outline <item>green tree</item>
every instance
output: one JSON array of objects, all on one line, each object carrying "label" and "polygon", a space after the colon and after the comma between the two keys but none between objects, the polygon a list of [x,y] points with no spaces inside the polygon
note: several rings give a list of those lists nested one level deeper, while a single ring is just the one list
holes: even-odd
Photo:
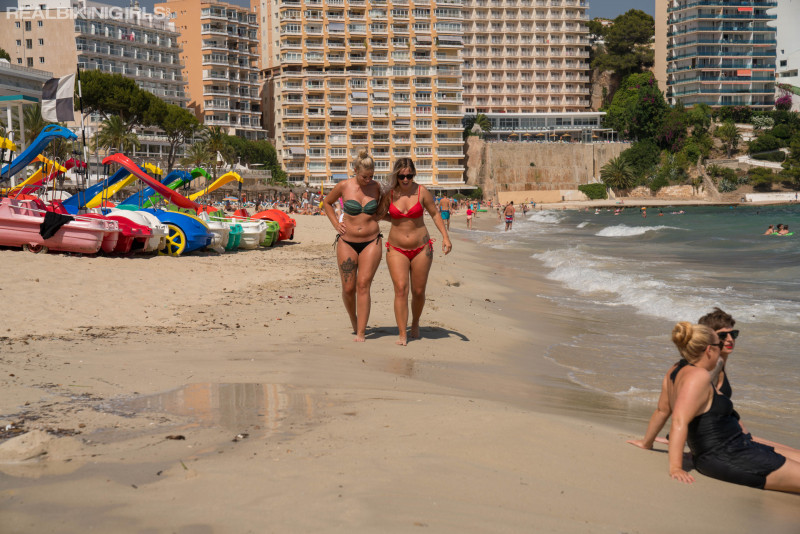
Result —
[{"label": "green tree", "polygon": [[41,113],[41,108],[40,104],[34,104],[36,105],[26,106],[23,111],[23,124],[26,140],[29,143],[40,134],[44,127],[51,123],[44,120]]},{"label": "green tree", "polygon": [[182,164],[193,168],[198,167],[206,167],[212,163],[212,155],[203,142],[191,143],[181,161]]},{"label": "green tree", "polygon": [[641,140],[648,138],[655,138],[659,132],[665,115],[669,109],[663,94],[658,88],[656,81],[651,72],[636,74],[631,74],[623,80],[621,85],[614,95],[611,103],[606,109],[607,113],[604,120],[604,125],[621,133],[626,139]]},{"label": "green tree", "polygon": [[0,47],[0,59],[4,59],[10,61],[11,59],[10,55],[4,49]]},{"label": "green tree", "polygon": [[628,165],[636,178],[637,182],[640,182],[653,172],[659,163],[660,159],[661,149],[653,139],[648,138],[635,143],[629,148],[621,153],[620,156]]},{"label": "green tree", "polygon": [[167,156],[167,173],[171,172],[174,166],[178,147],[190,141],[200,127],[200,123],[196,118],[193,113],[179,106],[169,104],[164,106],[164,112],[162,116],[157,119],[158,126],[162,129],[169,143],[169,150]]},{"label": "green tree", "polygon": [[164,111],[162,107],[165,103],[152,94],[139,88],[134,80],[118,74],[111,74],[98,71],[81,71],[82,99],[85,113],[97,112],[105,119],[115,116],[119,116],[129,130],[137,126],[156,126],[158,116],[163,115]]},{"label": "green tree", "polygon": [[595,18],[586,22],[589,30],[590,35],[596,36],[598,38],[603,38],[606,31],[606,27],[603,23],[603,21],[608,19]]},{"label": "green tree", "polygon": [[618,76],[623,77],[633,73],[641,72],[650,67],[654,64],[654,54],[651,44],[651,40],[654,35],[654,18],[641,10],[632,9],[614,19],[613,24],[602,31],[605,44],[603,49],[597,51],[591,65],[593,69],[615,72]]},{"label": "green tree", "polygon": [[632,188],[636,182],[633,172],[629,166],[622,157],[616,157],[611,159],[601,168],[600,175],[601,179],[606,186],[613,189],[622,190],[626,190]]},{"label": "green tree", "polygon": [[721,125],[717,127],[714,133],[717,138],[721,141],[726,150],[727,156],[729,159],[731,157],[733,152],[738,149],[738,144],[741,138],[741,136],[736,126],[732,120],[727,120]]},{"label": "green tree", "polygon": [[687,120],[688,126],[692,128],[693,135],[697,135],[703,132],[708,132],[709,128],[710,128],[713,111],[707,104],[700,103],[702,104],[696,104],[687,110]]},{"label": "green tree", "polygon": [[211,154],[213,158],[213,176],[216,180],[219,159],[222,159],[223,163],[231,163],[234,157],[234,153],[228,140],[228,135],[223,131],[221,127],[214,126],[205,129],[202,134],[206,148]]},{"label": "green tree", "polygon": [[[479,113],[473,117],[471,115],[464,120],[465,129],[464,130],[464,136],[465,140],[469,136],[482,134],[490,132],[492,129],[491,121],[485,114]],[[473,132],[473,128],[476,124],[481,130],[480,134]]]},{"label": "green tree", "polygon": [[139,148],[140,144],[137,135],[130,131],[130,126],[124,122],[122,118],[118,116],[110,116],[101,123],[98,133],[94,136],[94,142],[95,148],[103,148],[109,151],[115,151],[123,153],[129,153]]}]

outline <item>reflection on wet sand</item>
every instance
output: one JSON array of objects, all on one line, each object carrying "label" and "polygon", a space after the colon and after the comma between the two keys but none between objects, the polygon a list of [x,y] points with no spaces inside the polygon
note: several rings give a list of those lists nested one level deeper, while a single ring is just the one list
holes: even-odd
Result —
[{"label": "reflection on wet sand", "polygon": [[287,417],[311,418],[314,414],[315,404],[311,394],[291,391],[291,386],[279,384],[233,383],[195,383],[162,393],[140,397],[115,405],[116,410],[140,412],[156,412],[192,418],[193,424],[200,426],[221,426],[237,432],[246,428],[252,428],[273,431],[278,430]]}]

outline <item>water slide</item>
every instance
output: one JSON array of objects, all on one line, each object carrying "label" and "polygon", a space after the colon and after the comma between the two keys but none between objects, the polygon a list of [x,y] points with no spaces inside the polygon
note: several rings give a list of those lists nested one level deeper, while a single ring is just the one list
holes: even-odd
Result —
[{"label": "water slide", "polygon": [[161,194],[163,197],[179,207],[199,211],[202,207],[193,201],[174,191],[156,180],[143,171],[131,160],[127,156],[118,153],[105,157],[102,162],[104,165],[114,163],[118,164],[132,174],[154,189],[155,192]]},{"label": "water slide", "polygon": [[[211,184],[199,191],[190,195],[189,199],[193,201],[208,193],[212,192],[226,184],[234,180],[242,183],[243,181],[242,177],[237,172],[229,172],[224,174]],[[193,175],[194,171],[192,171]]]},{"label": "water slide", "polygon": [[[99,201],[103,198],[102,194],[105,189],[120,183],[135,180],[135,177],[131,177],[130,173],[124,169],[119,169],[110,177],[88,188],[84,191],[80,191],[71,197],[63,201],[63,204],[68,211],[73,214],[78,213],[79,208],[87,206],[91,202],[97,201],[99,206]],[[90,202],[86,202],[88,198]]]},{"label": "water slide", "polygon": [[22,171],[28,165],[40,154],[44,151],[51,141],[57,138],[68,140],[76,140],[77,136],[73,132],[66,128],[55,124],[51,124],[44,127],[40,133],[29,146],[22,152],[9,164],[4,166],[0,172],[0,181],[6,180]]},{"label": "water slide", "polygon": [[[119,205],[132,205],[139,206],[144,208],[151,207],[157,204],[163,197],[157,194],[153,188],[148,187],[124,200]],[[177,190],[179,187],[194,179],[189,172],[181,170],[173,170],[160,182],[172,190]]]},{"label": "water slide", "polygon": [[9,189],[8,196],[15,196],[18,194],[28,194],[36,190],[44,181],[52,179],[60,172],[62,173],[67,171],[67,168],[39,154],[33,160],[45,164],[38,169],[29,177],[13,188]]}]

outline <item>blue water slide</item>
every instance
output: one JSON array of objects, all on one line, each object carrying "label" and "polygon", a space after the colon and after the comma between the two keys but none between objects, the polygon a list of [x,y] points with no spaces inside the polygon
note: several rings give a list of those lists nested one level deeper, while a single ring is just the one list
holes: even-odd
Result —
[{"label": "blue water slide", "polygon": [[[145,189],[132,195],[119,203],[120,206],[125,205],[145,206],[145,202],[157,192],[151,187],[146,187]],[[166,186],[178,180],[186,181],[192,179],[192,177],[188,172],[181,170],[173,170],[160,182]]]},{"label": "blue water slide", "polygon": [[51,141],[57,138],[68,140],[74,140],[78,137],[71,131],[61,125],[51,124],[46,126],[28,147],[21,153],[9,164],[3,167],[0,173],[0,181],[6,180],[17,174],[34,160],[37,156],[43,152]]},{"label": "blue water slide", "polygon": [[77,214],[80,208],[93,199],[105,189],[128,177],[131,173],[122,167],[107,179],[100,181],[96,184],[88,188],[84,191],[80,191],[62,202],[69,213],[73,214]]}]

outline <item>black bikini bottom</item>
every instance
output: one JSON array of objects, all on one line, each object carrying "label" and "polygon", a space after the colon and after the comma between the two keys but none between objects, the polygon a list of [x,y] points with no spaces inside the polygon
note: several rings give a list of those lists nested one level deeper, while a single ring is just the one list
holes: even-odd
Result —
[{"label": "black bikini bottom", "polygon": [[370,244],[379,240],[384,236],[380,232],[376,238],[368,241],[358,242],[354,242],[348,241],[342,238],[341,239],[341,235],[337,235],[336,239],[334,244],[340,240],[347,244],[360,256],[361,252]]}]

